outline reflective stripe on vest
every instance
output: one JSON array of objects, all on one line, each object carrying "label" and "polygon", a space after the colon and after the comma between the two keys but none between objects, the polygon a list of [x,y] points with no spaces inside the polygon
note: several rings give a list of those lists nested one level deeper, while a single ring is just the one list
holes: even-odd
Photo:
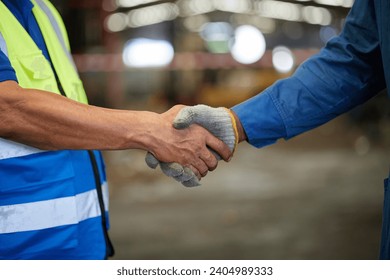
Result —
[{"label": "reflective stripe on vest", "polygon": [[[72,197],[66,197],[42,201],[4,206],[0,206],[0,230],[0,234],[37,230],[51,228],[60,226],[76,224],[90,218],[101,216],[98,200],[97,190],[91,190]],[[108,189],[107,184],[103,184],[103,191],[106,195],[104,196],[107,198]],[[104,204],[108,206],[108,201]]]},{"label": "reflective stripe on vest", "polygon": [[76,72],[77,70],[72,57],[69,50],[69,44],[67,36],[66,37],[65,27],[61,25],[61,28],[58,21],[60,20],[59,18],[55,19],[55,15],[53,14],[54,10],[54,8],[52,12],[48,6],[49,3],[45,4],[42,0],[35,0],[35,1],[39,6],[46,14],[50,22],[50,23],[54,30],[61,45],[63,52],[67,55],[68,59],[72,64],[73,67]]},{"label": "reflective stripe on vest", "polygon": [[[77,69],[74,63],[73,59],[69,50],[69,44],[66,32],[64,30],[65,26],[60,26],[51,10],[49,8],[42,0],[36,0],[36,2],[39,6],[46,14],[54,30],[63,50],[66,55],[71,63],[75,71],[77,71]],[[5,41],[0,31],[0,49],[8,58],[8,53]]]},{"label": "reflective stripe on vest", "polygon": [[6,44],[4,39],[0,31],[0,49],[7,57],[8,55],[8,53]]},{"label": "reflective stripe on vest", "polygon": [[[88,103],[87,98],[83,87],[72,58],[68,50],[65,45],[65,32],[61,32],[60,27],[64,25],[59,16],[56,17],[57,12],[51,4],[50,2],[42,0],[30,0],[34,5],[33,12],[41,30],[53,64],[65,93],[68,98],[84,103]],[[66,38],[66,42],[68,42],[67,37]]]},{"label": "reflective stripe on vest", "polygon": [[0,160],[12,158],[17,157],[21,157],[30,155],[43,152],[42,150],[26,145],[12,141],[1,138],[0,139]]}]

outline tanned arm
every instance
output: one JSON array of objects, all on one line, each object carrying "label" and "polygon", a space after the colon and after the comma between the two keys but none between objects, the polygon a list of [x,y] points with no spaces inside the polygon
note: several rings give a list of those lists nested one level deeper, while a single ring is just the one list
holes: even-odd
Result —
[{"label": "tanned arm", "polygon": [[231,154],[228,147],[221,141],[199,126],[192,126],[188,129],[182,130],[177,130],[172,127],[172,122],[177,113],[183,107],[179,105],[162,114],[144,111],[116,110],[82,104],[59,95],[39,90],[22,88],[14,81],[0,82],[0,137],[32,146],[43,150],[78,149],[115,150],[130,149],[140,149],[151,152],[162,162],[176,162],[186,166],[193,166],[199,175],[216,168],[218,162],[206,146],[211,148],[221,155],[224,160],[229,160]]}]

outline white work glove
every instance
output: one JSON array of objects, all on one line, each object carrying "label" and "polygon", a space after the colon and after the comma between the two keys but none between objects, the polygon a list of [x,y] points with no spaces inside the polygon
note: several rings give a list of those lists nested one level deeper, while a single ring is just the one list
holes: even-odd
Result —
[{"label": "white work glove", "polygon": [[[234,117],[229,109],[221,107],[215,108],[205,105],[198,105],[186,107],[180,110],[173,122],[173,126],[177,129],[184,129],[188,127],[192,124],[197,124],[205,128],[216,137],[223,141],[230,149],[233,153],[238,142],[238,135],[236,123]],[[199,186],[200,184],[199,180],[192,170],[177,163],[166,163],[158,161],[152,154],[148,152],[145,159],[148,166],[154,169],[159,165],[163,173],[168,176],[173,178],[187,187]],[[219,155],[212,151],[218,160],[222,159]]]},{"label": "white work glove", "polygon": [[175,179],[177,181],[183,184],[184,186],[189,187],[200,186],[199,180],[192,170],[188,167],[184,167],[180,164],[174,162],[170,163],[161,162],[154,157],[149,151],[146,155],[145,160],[148,166],[153,169],[157,168],[159,166],[164,174]]}]

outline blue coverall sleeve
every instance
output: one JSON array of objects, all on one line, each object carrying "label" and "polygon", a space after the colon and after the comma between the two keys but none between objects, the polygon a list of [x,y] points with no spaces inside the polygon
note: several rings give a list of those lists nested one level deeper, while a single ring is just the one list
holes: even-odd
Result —
[{"label": "blue coverall sleeve", "polygon": [[357,0],[349,13],[343,30],[341,34],[328,42],[326,46],[316,55],[312,57],[302,64],[290,78],[280,80],[260,94],[232,108],[239,118],[248,137],[248,142],[256,147],[260,147],[274,143],[280,138],[287,139],[321,125],[363,103],[375,95],[386,87],[381,57],[376,18],[372,1]]}]

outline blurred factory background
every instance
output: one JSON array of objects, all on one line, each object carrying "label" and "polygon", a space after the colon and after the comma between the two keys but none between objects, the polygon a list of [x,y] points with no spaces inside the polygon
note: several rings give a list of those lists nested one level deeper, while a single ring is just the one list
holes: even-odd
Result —
[{"label": "blurred factory background", "polygon": [[76,62],[87,87],[92,102],[115,107],[123,107],[165,102],[169,104],[176,103],[205,103],[230,106],[259,92],[277,79],[287,75],[306,58],[317,51],[333,36],[339,33],[348,10],[352,4],[352,0],[283,1],[265,0],[182,0],[178,1],[134,0],[81,0],[63,1],[57,0],[67,25]]},{"label": "blurred factory background", "polygon": [[[390,106],[385,94],[380,94],[367,104],[317,129],[285,142],[258,150],[245,143],[240,145],[232,162],[228,164],[221,162],[219,168],[202,180],[202,186],[195,189],[187,189],[156,171],[145,167],[143,151],[122,151],[105,153],[111,193],[111,234],[117,253],[115,259],[377,259],[379,250],[383,181],[389,170],[390,130]],[[73,54],[91,104],[107,107],[162,112],[177,103],[188,104],[204,103],[213,106],[232,106],[260,92],[277,80],[289,76],[301,62],[317,52],[331,38],[340,32],[353,0],[122,0],[52,0],[63,16],[68,30]]]}]

